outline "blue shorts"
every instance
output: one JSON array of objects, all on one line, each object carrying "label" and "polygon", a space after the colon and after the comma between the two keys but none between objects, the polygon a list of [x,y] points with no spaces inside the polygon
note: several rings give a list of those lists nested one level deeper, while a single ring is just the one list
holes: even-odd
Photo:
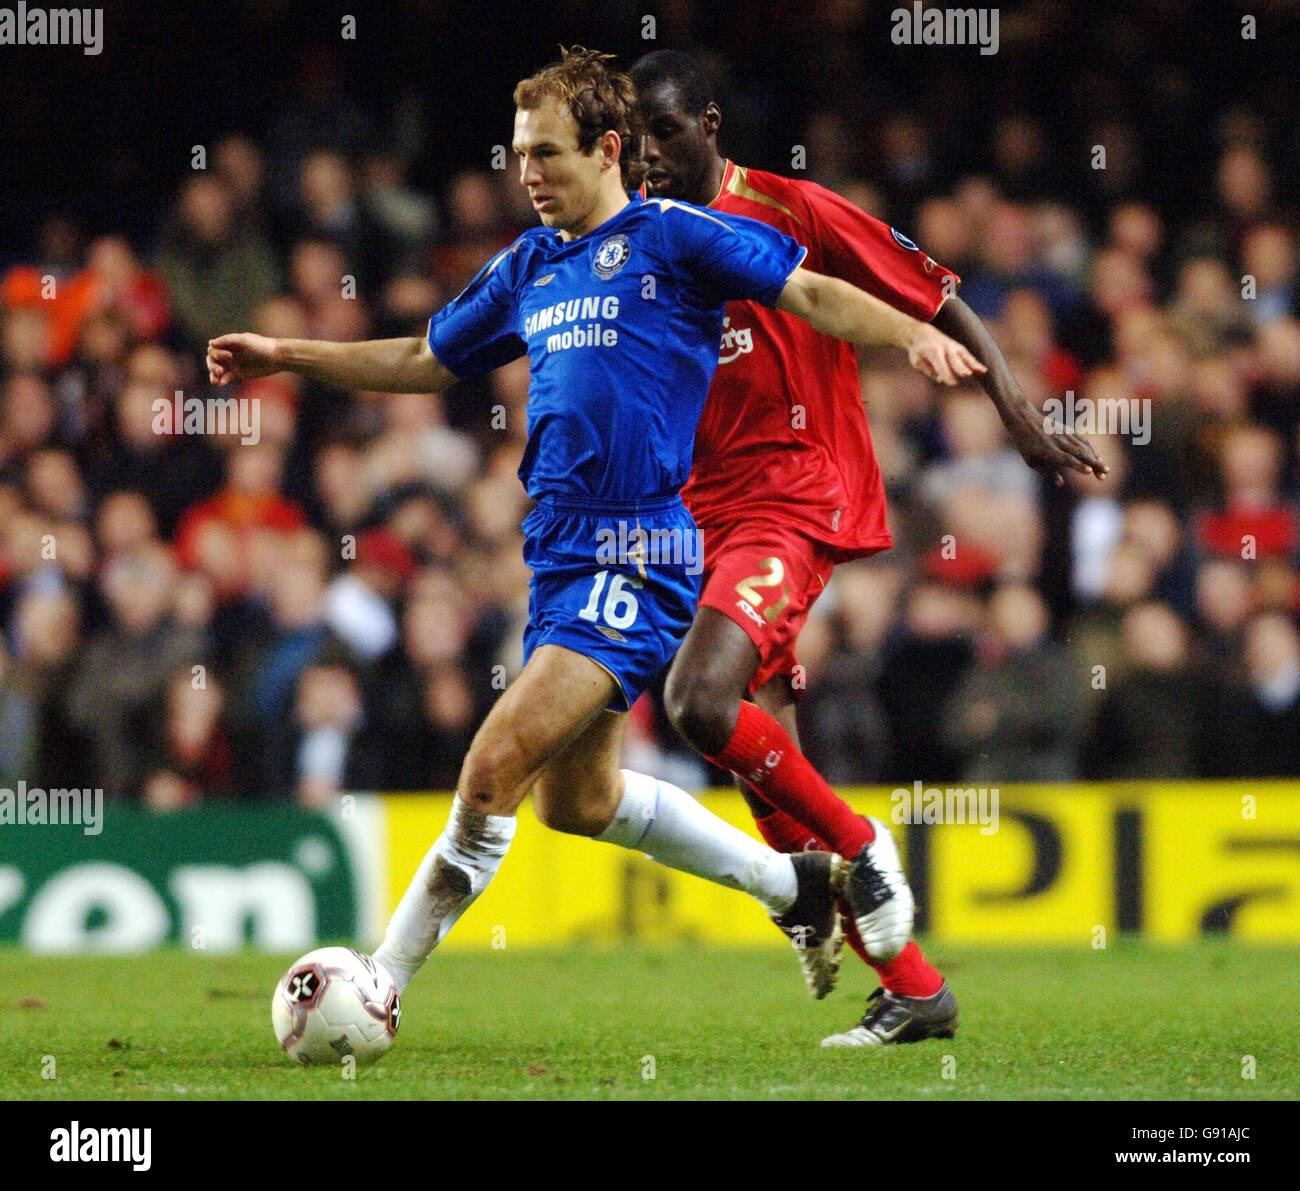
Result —
[{"label": "blue shorts", "polygon": [[525,561],[531,569],[529,620],[524,635],[524,661],[541,645],[554,643],[598,662],[616,680],[619,690],[607,707],[625,712],[673,657],[692,622],[700,591],[703,569],[703,547],[693,518],[677,496],[620,506],[544,496],[523,523]]}]

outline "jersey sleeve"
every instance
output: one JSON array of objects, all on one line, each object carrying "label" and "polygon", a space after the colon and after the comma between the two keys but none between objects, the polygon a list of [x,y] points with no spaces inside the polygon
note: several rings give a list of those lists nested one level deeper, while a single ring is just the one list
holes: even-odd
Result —
[{"label": "jersey sleeve", "polygon": [[679,269],[685,273],[690,286],[709,303],[749,299],[773,308],[789,278],[807,254],[807,248],[775,228],[750,218],[702,209],[668,200],[660,200],[664,209],[666,237]]},{"label": "jersey sleeve", "polygon": [[826,188],[809,186],[801,191],[818,248],[811,267],[847,282],[922,321],[930,321],[948,296],[954,296],[961,277],[932,259],[910,239]]},{"label": "jersey sleeve", "polygon": [[431,317],[427,335],[429,346],[440,363],[461,380],[483,375],[525,354],[525,344],[517,333],[517,306],[513,284],[513,264],[521,241],[517,241],[488,262],[457,297]]}]

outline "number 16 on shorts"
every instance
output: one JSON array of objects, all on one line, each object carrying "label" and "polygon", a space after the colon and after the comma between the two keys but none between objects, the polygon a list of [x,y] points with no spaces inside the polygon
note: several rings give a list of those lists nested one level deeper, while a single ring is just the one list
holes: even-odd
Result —
[{"label": "number 16 on shorts", "polygon": [[[641,580],[617,572],[605,591],[611,573],[607,570],[602,570],[596,573],[590,594],[586,604],[578,613],[579,618],[598,625],[602,621],[611,628],[621,630],[629,628],[635,623],[639,608],[633,589],[641,589],[644,585]],[[604,592],[603,606],[600,600]]]}]

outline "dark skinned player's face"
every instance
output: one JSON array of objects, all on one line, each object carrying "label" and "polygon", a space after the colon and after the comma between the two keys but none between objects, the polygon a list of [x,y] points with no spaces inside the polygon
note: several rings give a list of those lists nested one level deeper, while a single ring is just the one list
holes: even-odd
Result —
[{"label": "dark skinned player's face", "polygon": [[676,88],[669,82],[643,91],[638,98],[638,109],[644,134],[640,139],[640,154],[647,167],[646,178],[647,194],[654,197],[675,198],[705,206],[716,196],[703,192],[709,188],[710,165],[716,157],[715,137],[720,121],[718,109],[711,103],[702,114],[692,116],[685,113]]}]

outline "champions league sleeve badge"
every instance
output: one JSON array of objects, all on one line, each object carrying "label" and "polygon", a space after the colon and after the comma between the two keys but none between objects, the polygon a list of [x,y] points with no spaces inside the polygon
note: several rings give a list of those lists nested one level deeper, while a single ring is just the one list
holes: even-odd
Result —
[{"label": "champions league sleeve badge", "polygon": [[630,258],[630,243],[626,235],[618,234],[605,239],[596,249],[593,260],[593,269],[597,276],[603,280],[609,280],[621,270]]}]

